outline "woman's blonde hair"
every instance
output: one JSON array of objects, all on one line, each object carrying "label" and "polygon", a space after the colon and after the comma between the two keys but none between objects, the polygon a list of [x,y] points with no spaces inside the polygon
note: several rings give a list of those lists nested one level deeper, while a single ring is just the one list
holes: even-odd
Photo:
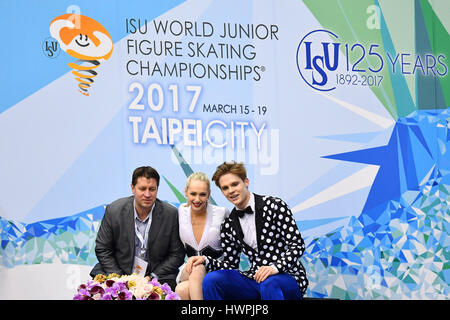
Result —
[{"label": "woman's blonde hair", "polygon": [[208,177],[205,173],[201,172],[194,172],[187,178],[186,185],[185,189],[187,190],[189,186],[192,181],[197,180],[205,182],[207,185],[208,193],[211,193],[210,186],[210,182]]}]

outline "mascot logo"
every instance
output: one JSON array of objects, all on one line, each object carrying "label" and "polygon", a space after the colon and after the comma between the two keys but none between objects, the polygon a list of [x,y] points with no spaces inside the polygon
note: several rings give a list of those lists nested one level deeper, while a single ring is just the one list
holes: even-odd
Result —
[{"label": "mascot logo", "polygon": [[77,14],[65,14],[55,18],[50,24],[50,32],[52,37],[58,41],[61,49],[71,56],[77,59],[79,59],[68,64],[73,70],[72,72],[75,76],[78,82],[79,91],[84,95],[89,96],[89,90],[97,74],[95,70],[100,64],[100,61],[109,59],[112,54],[113,48],[113,41],[107,30],[99,23],[93,19],[83,15]]}]

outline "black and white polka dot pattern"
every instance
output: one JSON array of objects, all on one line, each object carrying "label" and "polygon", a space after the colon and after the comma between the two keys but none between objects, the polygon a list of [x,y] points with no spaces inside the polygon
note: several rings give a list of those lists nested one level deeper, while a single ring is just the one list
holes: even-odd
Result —
[{"label": "black and white polka dot pattern", "polygon": [[209,259],[207,267],[208,271],[224,269],[239,269],[241,251],[246,254],[250,261],[251,265],[250,269],[241,273],[252,279],[258,268],[265,265],[275,265],[280,272],[288,273],[294,277],[298,284],[302,293],[306,292],[308,282],[304,268],[300,261],[305,249],[305,245],[291,212],[289,208],[285,202],[279,198],[268,196],[260,196],[255,194],[255,203],[257,226],[258,247],[257,251],[253,249],[244,242],[237,216],[234,212],[221,224],[221,240],[222,248],[224,253],[222,259]]}]

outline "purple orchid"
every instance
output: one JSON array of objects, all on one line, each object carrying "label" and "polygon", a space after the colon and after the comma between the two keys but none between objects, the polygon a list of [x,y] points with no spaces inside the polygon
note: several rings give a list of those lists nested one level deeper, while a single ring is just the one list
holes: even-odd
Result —
[{"label": "purple orchid", "polygon": [[118,300],[131,300],[133,296],[131,292],[127,290],[123,291],[121,291],[118,296]]},{"label": "purple orchid", "polygon": [[108,287],[112,287],[114,285],[115,281],[111,279],[109,279],[105,281],[105,285]]},{"label": "purple orchid", "polygon": [[105,289],[105,295],[107,295],[114,298],[117,298],[118,294],[118,292],[119,290],[113,287],[110,287]]},{"label": "purple orchid", "polygon": [[102,300],[113,300],[112,297],[112,295],[110,293],[106,293],[102,296]]},{"label": "purple orchid", "polygon": [[165,300],[180,300],[179,296],[176,293],[172,292],[168,294],[165,298]]},{"label": "purple orchid", "polygon": [[[149,279],[148,277],[142,278],[136,275],[124,276],[117,276],[117,278],[111,279],[113,275],[109,275],[109,279],[101,280],[103,277],[99,277],[100,281],[90,280],[85,283],[78,286],[76,295],[72,298],[75,300],[130,300],[134,299],[139,300],[143,300],[146,296],[148,300],[159,300],[163,299],[168,300],[181,300],[177,293],[173,292],[167,283],[161,284],[159,283],[157,278]],[[147,297],[147,296],[154,286],[157,292],[151,292],[149,296]]]},{"label": "purple orchid", "polygon": [[161,287],[162,290],[166,293],[172,293],[172,291],[170,287],[167,283],[164,283]]},{"label": "purple orchid", "polygon": [[103,295],[103,293],[106,291],[99,285],[95,285],[97,286],[93,286],[89,291],[89,294],[92,295],[98,294]]},{"label": "purple orchid", "polygon": [[148,300],[160,300],[160,297],[157,293],[153,292],[149,295]]}]

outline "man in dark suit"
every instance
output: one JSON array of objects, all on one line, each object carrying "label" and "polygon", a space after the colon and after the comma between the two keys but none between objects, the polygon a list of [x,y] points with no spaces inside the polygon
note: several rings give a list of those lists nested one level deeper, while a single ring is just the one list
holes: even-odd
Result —
[{"label": "man in dark suit", "polygon": [[[296,300],[301,299],[306,291],[308,283],[305,271],[300,259],[305,249],[305,245],[291,212],[286,203],[279,198],[254,194],[248,190],[249,181],[246,175],[246,169],[242,163],[226,162],[218,167],[212,179],[221,190],[225,197],[235,206],[230,215],[221,225],[221,240],[223,252],[223,259],[213,259],[209,257],[198,257],[192,264],[205,263],[208,272],[203,281],[203,295],[205,300],[211,299],[216,300]],[[246,254],[251,264],[249,270],[243,271],[239,270],[241,252]]]},{"label": "man in dark suit", "polygon": [[132,196],[119,199],[107,206],[97,235],[95,252],[99,262],[89,274],[93,277],[98,274],[105,274],[116,273],[120,275],[136,273],[148,276],[157,276],[159,283],[168,283],[173,290],[176,285],[175,281],[179,266],[183,263],[185,254],[184,247],[179,237],[178,211],[175,207],[157,199],[157,194],[160,177],[157,171],[151,167],[145,166],[134,170],[131,184]]}]

